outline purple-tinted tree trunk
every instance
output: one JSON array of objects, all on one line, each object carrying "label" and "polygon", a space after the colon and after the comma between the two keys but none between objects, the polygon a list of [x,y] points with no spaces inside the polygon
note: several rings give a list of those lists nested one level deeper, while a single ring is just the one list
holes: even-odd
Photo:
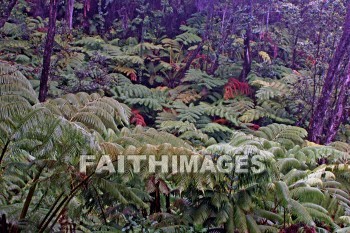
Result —
[{"label": "purple-tinted tree trunk", "polygon": [[48,89],[48,82],[50,70],[51,57],[56,29],[56,21],[58,4],[58,0],[50,0],[49,22],[49,26],[45,44],[43,59],[43,65],[40,82],[39,99],[40,102],[44,102],[46,100]]},{"label": "purple-tinted tree trunk", "polygon": [[74,4],[75,0],[67,0],[67,21],[69,30],[72,30],[73,26],[73,20]]},{"label": "purple-tinted tree trunk", "polygon": [[246,35],[246,37],[244,41],[244,60],[243,67],[242,71],[240,75],[240,80],[245,82],[248,75],[251,70],[251,62],[252,64],[251,55],[250,41],[251,39],[251,31],[252,30],[248,29]]},{"label": "purple-tinted tree trunk", "polygon": [[350,42],[350,2],[347,7],[347,13],[343,29],[343,34],[341,38],[337,48],[329,65],[327,75],[325,79],[320,98],[319,99],[315,110],[310,123],[309,130],[309,140],[314,142],[319,143],[326,141],[322,138],[322,134],[324,130],[326,121],[331,117],[331,106],[332,94],[336,87],[336,83],[337,79],[336,76],[339,72],[340,67],[346,53],[348,53]]},{"label": "purple-tinted tree trunk", "polygon": [[[241,81],[246,81],[246,79],[251,70],[252,59],[250,42],[252,38],[252,33],[251,22],[248,22],[246,33],[244,41],[244,46],[243,65],[241,73],[239,78],[240,78]],[[249,21],[251,20],[253,12],[252,11],[252,0],[250,0],[247,8],[247,12],[249,15]]]},{"label": "purple-tinted tree trunk", "polygon": [[329,123],[329,127],[328,132],[326,136],[326,143],[330,143],[334,140],[340,125],[343,123],[344,119],[344,115],[346,111],[346,105],[348,98],[347,93],[350,88],[350,66],[349,64],[347,75],[346,73],[346,75],[342,81],[342,86],[339,92],[339,95],[334,109],[333,110],[331,117],[332,117]]},{"label": "purple-tinted tree trunk", "polygon": [[12,11],[15,6],[17,2],[17,0],[11,0],[9,4],[5,10],[3,14],[2,16],[1,14],[0,23],[0,28],[2,28],[5,24],[10,16]]}]

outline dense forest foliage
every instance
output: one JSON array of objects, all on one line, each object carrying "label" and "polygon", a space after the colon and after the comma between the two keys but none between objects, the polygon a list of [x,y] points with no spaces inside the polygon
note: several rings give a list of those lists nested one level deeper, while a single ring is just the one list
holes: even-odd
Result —
[{"label": "dense forest foliage", "polygon": [[[0,11],[0,233],[41,232],[151,232],[304,233],[350,233],[350,1],[345,0],[43,0],[1,0]],[[124,160],[125,156],[162,161],[165,154],[172,161],[180,155],[191,161],[195,158],[204,165],[197,170],[160,172],[151,162],[139,164]],[[222,163],[224,159],[232,159],[232,167],[224,172],[210,167]],[[122,162],[126,162],[122,172],[107,172]],[[85,156],[95,159],[95,163],[83,164]],[[186,164],[186,169],[195,164]]]}]

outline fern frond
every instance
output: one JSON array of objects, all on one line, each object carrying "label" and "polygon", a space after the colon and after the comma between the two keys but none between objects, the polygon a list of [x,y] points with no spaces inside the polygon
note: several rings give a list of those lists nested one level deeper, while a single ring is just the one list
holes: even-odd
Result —
[{"label": "fern frond", "polygon": [[265,138],[271,141],[275,141],[279,142],[283,145],[287,145],[292,142],[292,145],[297,144],[301,145],[304,141],[302,140],[307,136],[307,132],[305,129],[293,126],[289,126],[281,124],[272,124],[265,127],[262,127],[257,131],[254,134],[259,137]]},{"label": "fern frond", "polygon": [[312,217],[306,208],[301,204],[299,202],[292,199],[290,199],[289,202],[291,206],[292,213],[296,216],[298,221],[301,222],[302,222],[310,226],[315,226],[315,222],[314,222]]},{"label": "fern frond", "polygon": [[177,35],[175,40],[184,44],[185,45],[191,45],[196,44],[201,42],[203,40],[200,37],[193,33],[189,32],[184,32],[184,33]]},{"label": "fern frond", "polygon": [[26,99],[32,104],[38,103],[38,100],[36,94],[31,85],[29,81],[24,77],[22,73],[18,71],[15,67],[10,65],[6,63],[0,62],[0,96],[9,95],[16,95],[21,96]]}]

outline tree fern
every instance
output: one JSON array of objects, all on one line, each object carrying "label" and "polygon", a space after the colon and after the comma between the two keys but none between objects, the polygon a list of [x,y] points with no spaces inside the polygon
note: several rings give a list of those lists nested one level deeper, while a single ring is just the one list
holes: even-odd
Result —
[{"label": "tree fern", "polygon": [[101,95],[95,94],[90,95],[82,92],[75,95],[71,94],[66,95],[61,98],[50,100],[46,103],[42,104],[53,110],[53,113],[58,113],[67,119],[73,122],[77,122],[81,123],[87,127],[95,130],[101,133],[106,133],[107,128],[110,128],[114,130],[118,130],[118,125],[129,124],[129,119],[131,112],[129,108],[125,105],[120,103],[112,98],[104,97],[99,96]]},{"label": "tree fern", "polygon": [[284,145],[289,145],[294,146],[295,144],[299,144],[299,145],[303,143],[303,138],[307,137],[307,133],[304,129],[297,127],[278,124],[272,124],[270,125],[265,127],[261,127],[255,134],[256,136],[268,139],[268,140],[275,141],[279,142]]},{"label": "tree fern", "polygon": [[257,91],[256,96],[260,102],[264,102],[262,101],[273,99],[277,97],[283,97],[287,92],[285,84],[281,83],[283,82],[275,81],[271,81],[271,82],[259,80],[256,80],[250,83],[255,86],[260,86],[259,90]]},{"label": "tree fern", "polygon": [[191,83],[193,87],[197,88],[195,87],[197,86],[203,88],[205,87],[206,88],[209,90],[214,89],[212,88],[223,86],[225,83],[225,81],[218,78],[214,78],[206,73],[202,71],[194,69],[189,69],[191,70],[187,71],[185,76],[182,80],[182,83]]},{"label": "tree fern", "polygon": [[315,226],[315,222],[314,222],[312,217],[305,207],[297,201],[296,201],[292,199],[289,201],[291,205],[291,210],[293,214],[297,217],[297,221],[303,222],[311,226]]},{"label": "tree fern", "polygon": [[166,102],[165,93],[161,91],[153,89],[150,89],[142,85],[134,84],[136,85],[128,84],[123,85],[115,87],[113,91],[116,98],[120,100],[125,101],[125,103],[129,104],[138,108],[144,107],[152,111],[159,111],[163,109],[163,106]]},{"label": "tree fern", "polygon": [[184,44],[185,45],[191,45],[196,44],[202,41],[202,39],[197,35],[188,31],[181,34],[177,35],[175,40]]},{"label": "tree fern", "polygon": [[[26,99],[31,103],[33,104],[38,102],[36,94],[33,89],[29,81],[14,67],[6,63],[0,62],[0,96],[11,95],[16,95],[21,96]],[[19,97],[15,97],[13,98],[17,98]]]},{"label": "tree fern", "polygon": [[[255,108],[247,111],[239,118],[242,122],[246,122],[246,123],[255,121],[260,119],[264,117],[266,117],[276,121],[277,122],[281,123],[290,124],[294,123],[294,121],[287,118],[283,118],[286,116],[279,116],[279,114],[272,108],[270,108],[274,106],[269,105],[262,107],[258,106]],[[282,114],[284,115],[285,112],[283,110]],[[265,103],[265,102],[263,103],[268,104],[270,103]]]}]

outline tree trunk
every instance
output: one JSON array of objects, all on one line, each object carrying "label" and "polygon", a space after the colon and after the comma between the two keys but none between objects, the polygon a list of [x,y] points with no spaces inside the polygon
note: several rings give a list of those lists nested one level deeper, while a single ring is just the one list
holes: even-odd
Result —
[{"label": "tree trunk", "polygon": [[244,43],[243,67],[239,79],[240,77],[240,81],[246,81],[247,77],[251,70],[252,59],[251,52],[250,39],[251,41],[252,35],[251,23],[250,21],[252,17],[252,0],[250,0],[249,3],[247,11],[249,15],[248,23],[245,36]]},{"label": "tree trunk", "polygon": [[51,56],[54,43],[54,39],[56,30],[56,20],[58,4],[58,0],[50,0],[49,22],[49,27],[47,35],[46,40],[43,58],[43,64],[40,82],[39,99],[40,102],[44,102],[46,100],[48,89],[48,82],[50,70]]},{"label": "tree trunk", "polygon": [[251,62],[252,64],[251,57],[251,50],[250,45],[251,35],[251,31],[250,27],[247,31],[245,40],[244,41],[244,60],[243,67],[242,71],[240,75],[240,80],[242,81],[246,81],[247,77],[251,70]]},{"label": "tree trunk", "polygon": [[29,190],[29,191],[26,198],[25,202],[24,202],[22,210],[20,216],[19,220],[24,220],[26,216],[29,209],[30,204],[32,200],[37,186],[37,182],[39,179],[42,172],[44,168],[39,168],[39,169],[38,173],[37,173],[32,181],[33,184]]},{"label": "tree trunk", "polygon": [[166,199],[166,207],[167,213],[171,213],[170,197],[170,193],[165,195]]},{"label": "tree trunk", "polygon": [[74,4],[75,0],[67,0],[67,19],[68,29],[71,30],[72,30],[73,26],[73,20]]},{"label": "tree trunk", "polygon": [[90,10],[91,6],[91,4],[90,0],[84,0],[84,5],[83,12],[84,10],[83,19],[83,24],[84,32],[88,34],[89,32],[89,19],[88,14]]},{"label": "tree trunk", "polygon": [[299,40],[298,35],[296,35],[293,46],[292,61],[291,69],[292,67],[292,69],[296,69],[296,64],[297,52],[297,48],[298,38]]},{"label": "tree trunk", "polygon": [[2,16],[1,14],[0,23],[0,28],[2,28],[5,24],[10,16],[12,11],[15,6],[17,2],[17,0],[11,0],[9,4],[5,10],[3,14]]},{"label": "tree trunk", "polygon": [[326,144],[330,143],[334,140],[340,125],[343,123],[344,119],[344,114],[346,111],[345,107],[348,99],[347,92],[350,88],[350,65],[349,65],[347,74],[342,82],[342,86],[340,90],[339,95],[332,113],[331,115],[332,117],[329,124],[329,128],[326,137]]},{"label": "tree trunk", "polygon": [[8,233],[8,229],[7,225],[6,216],[7,215],[3,214],[2,215],[0,218],[0,232],[7,233]]},{"label": "tree trunk", "polygon": [[337,48],[329,65],[327,75],[325,79],[320,98],[319,99],[315,110],[310,122],[309,131],[309,140],[314,142],[319,143],[323,142],[322,134],[324,130],[325,126],[325,122],[329,119],[330,115],[332,95],[335,89],[336,85],[336,76],[341,66],[341,63],[349,49],[350,41],[350,3],[348,3],[347,9],[347,13],[343,29],[343,34],[341,38]]},{"label": "tree trunk", "polygon": [[161,212],[161,207],[160,192],[159,183],[158,181],[155,185],[155,190],[154,192],[150,194],[153,199],[151,202],[150,209],[150,214],[158,213]]},{"label": "tree trunk", "polygon": [[175,73],[174,77],[169,81],[168,86],[168,87],[173,88],[177,86],[179,81],[180,80],[184,77],[185,73],[189,70],[193,61],[200,52],[203,47],[203,42],[198,45],[197,46],[196,50],[194,50],[189,58],[186,63],[184,67]]}]

